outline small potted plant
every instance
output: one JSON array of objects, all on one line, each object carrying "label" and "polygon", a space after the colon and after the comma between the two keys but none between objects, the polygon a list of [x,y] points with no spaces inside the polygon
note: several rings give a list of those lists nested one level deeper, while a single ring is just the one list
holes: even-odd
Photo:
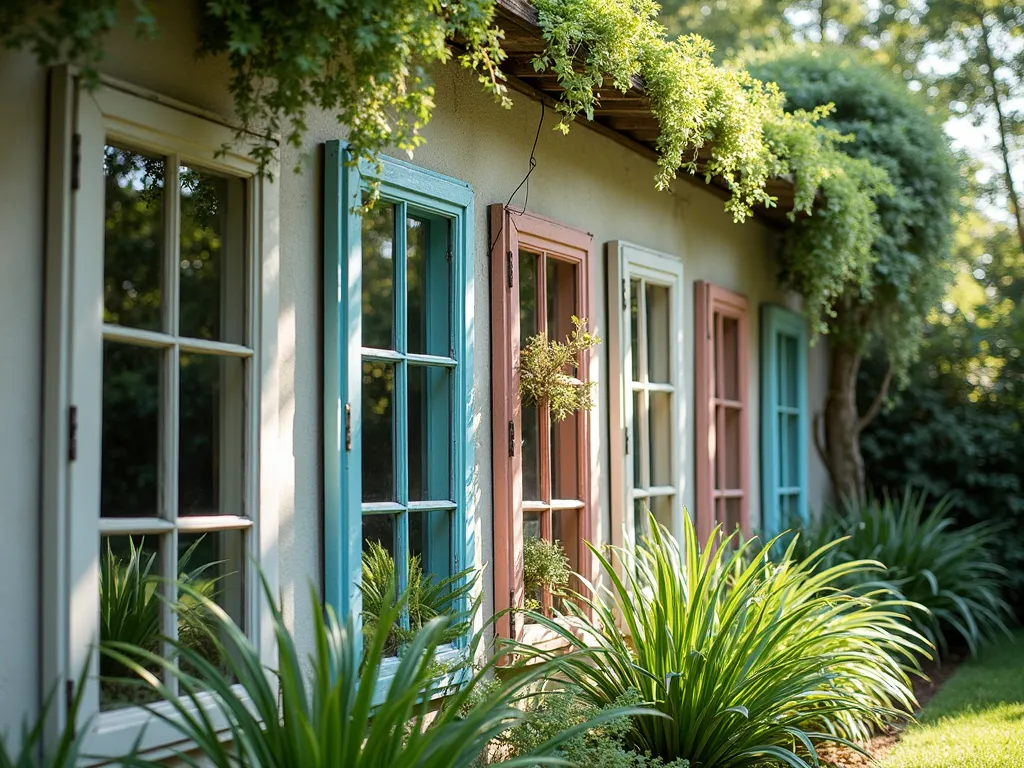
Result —
[{"label": "small potted plant", "polygon": [[524,541],[524,565],[525,609],[537,612],[544,610],[545,593],[553,599],[566,596],[571,574],[568,560],[560,542],[533,537],[526,537]]}]

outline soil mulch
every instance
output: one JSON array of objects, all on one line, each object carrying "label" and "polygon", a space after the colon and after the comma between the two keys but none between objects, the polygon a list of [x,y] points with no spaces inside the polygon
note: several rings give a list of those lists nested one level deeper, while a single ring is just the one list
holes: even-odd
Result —
[{"label": "soil mulch", "polygon": [[[917,677],[913,678],[913,687],[918,703],[917,715],[951,676],[966,658],[966,653],[951,651],[941,664],[929,661],[921,665],[925,678]],[[818,753],[822,765],[831,768],[870,768],[874,764],[867,757],[847,747],[836,746],[820,747]],[[876,760],[880,760],[890,752],[899,741],[904,725],[889,727],[885,732],[877,734],[867,741],[858,744]]]}]

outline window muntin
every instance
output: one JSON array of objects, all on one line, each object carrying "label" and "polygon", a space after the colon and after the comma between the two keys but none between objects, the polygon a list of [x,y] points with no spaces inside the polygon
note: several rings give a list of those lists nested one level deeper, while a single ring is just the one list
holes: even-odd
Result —
[{"label": "window muntin", "polygon": [[695,284],[697,353],[696,367],[697,475],[697,517],[699,534],[707,537],[715,525],[721,525],[726,535],[737,528],[749,534],[749,452],[747,360],[747,303],[744,297],[709,283],[699,281]]},{"label": "window muntin", "polygon": [[648,510],[654,513],[657,520],[676,535],[681,534],[685,444],[684,412],[680,402],[683,372],[682,266],[678,259],[624,242],[609,242],[609,305],[617,317],[609,342],[613,359],[619,361],[621,374],[612,377],[612,445],[623,445],[623,459],[612,456],[611,488],[616,501],[612,506],[612,542],[620,546],[632,546],[648,529]]},{"label": "window muntin", "polygon": [[761,311],[762,409],[762,529],[766,535],[773,535],[800,520],[808,519],[807,466],[806,331],[803,319],[799,314],[780,306],[764,305]]},{"label": "window muntin", "polygon": [[[497,204],[491,210],[492,266],[492,391],[495,529],[494,566],[496,610],[523,606],[527,597],[523,580],[523,541],[527,535],[561,542],[571,568],[589,577],[591,556],[583,543],[590,538],[592,506],[590,480],[591,414],[578,413],[554,424],[546,409],[522,404],[518,387],[519,349],[538,333],[546,332],[549,338],[564,338],[572,329],[571,316],[588,317],[590,284],[589,265],[592,236],[528,213],[509,211]],[[522,622],[503,616],[496,630],[505,636],[522,637]],[[586,380],[592,375],[589,354],[580,359],[579,377]],[[553,607],[550,594],[539,595],[544,608]]]},{"label": "window muntin", "polygon": [[[437,582],[465,569],[473,544],[467,490],[471,477],[469,461],[472,365],[471,321],[472,281],[467,244],[472,242],[473,192],[468,185],[389,158],[383,160],[383,177],[372,166],[346,167],[342,143],[328,141],[326,155],[325,274],[338,278],[325,280],[325,435],[325,481],[326,600],[339,614],[364,619],[364,609],[373,612],[373,592],[361,590],[364,559],[392,571],[401,590],[416,576],[412,564]],[[364,217],[357,212],[370,178],[380,181],[381,197]],[[415,629],[415,617],[404,615],[391,637],[386,651],[398,654],[406,630]],[[470,604],[465,600],[449,609],[466,610]],[[466,638],[457,638],[453,646],[463,646]],[[385,677],[394,665],[384,664]]]}]

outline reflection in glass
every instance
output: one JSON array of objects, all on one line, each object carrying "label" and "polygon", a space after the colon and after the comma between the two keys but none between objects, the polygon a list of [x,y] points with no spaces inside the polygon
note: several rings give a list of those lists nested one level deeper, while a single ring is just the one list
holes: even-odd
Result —
[{"label": "reflection in glass", "polygon": [[542,513],[535,511],[526,511],[524,514],[524,537],[538,539],[542,538]]},{"label": "reflection in glass", "polygon": [[104,149],[104,322],[149,330],[169,330],[162,328],[164,209],[164,187],[165,165],[164,159],[107,144]]},{"label": "reflection in glass", "polygon": [[638,498],[633,501],[634,531],[635,541],[638,542],[650,532],[648,516],[648,499],[644,498]]},{"label": "reflection in glass", "polygon": [[546,263],[547,330],[549,339],[563,341],[574,329],[571,318],[576,312],[577,305],[576,284],[576,267],[571,263],[548,257]]},{"label": "reflection in glass", "polygon": [[106,341],[103,345],[103,377],[101,475],[101,515],[105,517],[152,516],[158,513],[160,438],[161,359],[165,353],[156,349]]},{"label": "reflection in glass", "polygon": [[183,353],[180,358],[180,395],[178,497],[179,515],[246,514],[243,506],[244,418],[244,399],[238,394],[244,392],[244,363],[242,359],[199,354]]},{"label": "reflection in glass", "polygon": [[671,409],[671,394],[666,392],[650,392],[648,395],[650,404],[649,439],[650,482],[652,486],[670,486],[676,482],[672,476],[672,439],[673,423]]},{"label": "reflection in glass", "polygon": [[410,501],[431,500],[447,500],[451,498],[451,469],[452,447],[451,427],[453,412],[451,398],[451,375],[447,368],[408,365],[408,403],[409,497]]},{"label": "reflection in glass", "polygon": [[407,296],[408,330],[407,334],[408,352],[416,354],[428,354],[438,356],[449,356],[452,350],[451,333],[450,264],[443,249],[449,247],[442,241],[438,243],[438,237],[447,235],[445,223],[410,217],[407,220]]},{"label": "reflection in glass", "polygon": [[741,499],[735,498],[729,498],[724,500],[724,506],[723,531],[724,535],[731,535],[740,525],[740,515]]},{"label": "reflection in glass", "polygon": [[574,413],[561,422],[550,421],[550,473],[552,485],[552,498],[577,499],[581,494],[578,481],[578,413]]},{"label": "reflection in glass", "polygon": [[739,324],[735,318],[726,317],[722,319],[722,349],[721,358],[723,369],[721,374],[724,385],[724,397],[730,400],[737,401],[741,399],[741,395],[739,387]]},{"label": "reflection in glass", "polygon": [[642,472],[641,453],[641,441],[647,417],[644,405],[645,400],[643,391],[634,391],[632,395],[633,403],[633,428],[630,441],[630,450],[632,454],[633,476],[633,488],[648,488],[648,483]]},{"label": "reflection in glass", "polygon": [[394,349],[394,280],[395,206],[379,200],[372,210],[362,216],[362,346],[381,349]]},{"label": "reflection in glass", "polygon": [[629,304],[631,348],[631,377],[633,382],[641,382],[640,369],[640,359],[641,351],[639,345],[639,303],[640,281],[635,279],[630,279]]},{"label": "reflection in glass", "polygon": [[363,361],[362,369],[362,500],[366,502],[395,501],[395,480],[394,473],[395,451],[395,416],[393,403],[395,380],[395,368],[393,364],[376,361]]},{"label": "reflection in glass", "polygon": [[539,332],[538,317],[538,284],[539,256],[526,251],[519,251],[519,295],[520,317],[520,343],[525,346],[530,339]]},{"label": "reflection in glass", "polygon": [[[540,467],[541,453],[539,440],[540,436],[540,419],[538,409],[533,405],[523,405],[521,410],[522,416],[522,436],[521,440],[523,496],[524,500],[541,500],[540,477]],[[516,446],[516,450],[520,450],[520,446]]]},{"label": "reflection in glass", "polygon": [[720,440],[718,449],[724,452],[725,475],[723,487],[729,489],[740,489],[740,422],[741,413],[739,409],[726,407],[724,411],[724,420],[725,434]]},{"label": "reflection in glass", "polygon": [[674,496],[668,495],[653,496],[649,501],[650,507],[659,525],[671,529],[674,500]]},{"label": "reflection in glass", "polygon": [[446,509],[435,511],[412,511],[408,512],[409,526],[409,542],[410,556],[417,559],[423,574],[433,579],[435,584],[453,575],[451,546],[452,536],[451,523],[452,513]]},{"label": "reflection in glass", "polygon": [[[159,536],[134,537],[124,536],[101,537],[99,557],[100,639],[101,644],[116,642],[128,643],[154,653],[159,652],[161,647],[163,604],[159,596],[162,575]],[[117,660],[99,653],[100,689],[100,709],[106,710],[141,704],[159,699],[159,694],[148,685],[142,684],[135,672]],[[159,676],[157,665],[148,665],[149,671]]]},{"label": "reflection in glass", "polygon": [[[578,543],[581,539],[579,519],[580,511],[573,508],[573,510],[555,510],[551,511],[552,539],[561,544],[567,559],[570,571],[577,574],[580,569]],[[573,591],[580,591],[581,585],[576,577],[571,577],[569,587]],[[566,610],[559,600],[554,607],[560,610]]]},{"label": "reflection in glass", "polygon": [[370,550],[372,544],[378,544],[389,556],[394,557],[395,547],[395,516],[388,514],[367,514],[362,517],[362,529],[363,543],[362,548],[364,553]]},{"label": "reflection in glass", "polygon": [[244,344],[245,299],[246,293],[244,289],[245,183],[242,179],[222,176],[182,165],[179,169],[180,195],[180,306],[179,333],[183,336]]},{"label": "reflection in glass", "polygon": [[665,286],[647,284],[645,300],[646,306],[647,354],[649,381],[666,384],[671,382],[670,367],[670,349],[669,336],[671,328],[669,305],[669,289]]}]

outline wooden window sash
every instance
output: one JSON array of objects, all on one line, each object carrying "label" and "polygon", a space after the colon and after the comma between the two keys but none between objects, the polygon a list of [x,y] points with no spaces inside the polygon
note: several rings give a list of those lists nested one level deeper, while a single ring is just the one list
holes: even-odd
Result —
[{"label": "wooden window sash", "polygon": [[[520,338],[519,257],[521,249],[538,254],[538,332],[546,330],[546,260],[551,257],[575,267],[575,315],[591,319],[590,330],[595,330],[590,316],[592,236],[543,217],[494,204],[489,209],[491,248],[492,403],[494,539],[493,544],[495,613],[523,606],[525,599],[523,569],[524,511],[541,512],[541,535],[550,540],[553,511],[567,506],[565,500],[552,498],[550,468],[550,423],[543,409],[540,414],[541,494],[548,498],[523,500],[522,408],[519,393],[519,352],[525,340]],[[584,542],[591,540],[593,501],[591,482],[591,414],[582,411],[575,419],[577,452],[575,460],[578,500],[583,505],[578,514],[579,527],[576,544],[576,559],[581,574],[589,580],[593,571],[592,557]],[[512,621],[507,613],[497,621],[496,633],[504,637],[522,638],[522,621]],[[578,376],[585,381],[591,378],[591,355],[584,353]],[[573,457],[560,455],[564,472],[572,466]],[[572,422],[566,421],[555,429],[571,428]]]},{"label": "wooden window sash", "polygon": [[[695,286],[695,316],[696,356],[695,390],[696,452],[695,459],[697,507],[696,515],[698,535],[705,540],[717,524],[724,523],[728,500],[738,498],[740,527],[746,536],[750,531],[749,433],[748,322],[748,305],[745,297],[705,281],[696,281]],[[725,371],[724,326],[727,319],[736,321],[736,358],[737,399],[726,398]],[[724,445],[726,409],[739,410],[739,439],[736,447]],[[736,450],[739,478],[738,488],[724,488],[728,451]]]}]

